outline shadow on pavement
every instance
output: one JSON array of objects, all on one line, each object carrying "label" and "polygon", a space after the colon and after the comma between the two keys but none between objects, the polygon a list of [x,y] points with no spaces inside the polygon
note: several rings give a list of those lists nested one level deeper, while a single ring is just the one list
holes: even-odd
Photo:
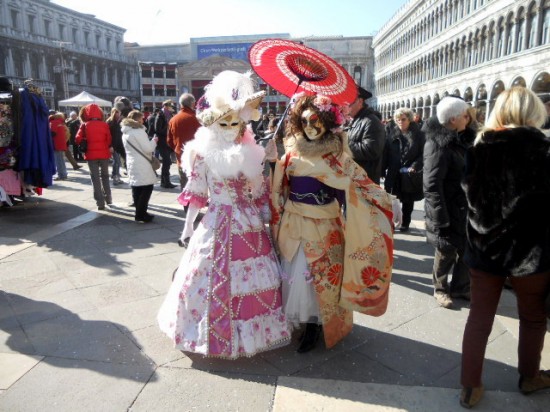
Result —
[{"label": "shadow on pavement", "polygon": [[[143,383],[156,380],[154,373],[156,366],[153,361],[142,353],[131,338],[132,334],[122,325],[111,322],[93,319],[95,311],[84,312],[91,319],[86,319],[54,303],[29,299],[23,296],[11,293],[0,292],[0,306],[3,310],[0,314],[0,330],[8,336],[5,343],[13,352],[31,355],[44,356],[42,362],[58,367],[82,369],[88,369],[98,373]],[[105,366],[112,363],[113,367]]]}]

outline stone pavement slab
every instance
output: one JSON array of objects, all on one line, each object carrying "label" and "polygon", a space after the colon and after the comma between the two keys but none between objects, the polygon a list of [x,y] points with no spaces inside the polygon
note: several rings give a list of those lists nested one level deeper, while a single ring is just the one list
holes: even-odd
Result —
[{"label": "stone pavement slab", "polygon": [[[156,325],[156,315],[184,250],[176,244],[184,219],[182,208],[174,201],[179,190],[154,189],[150,211],[157,216],[151,225],[133,222],[133,208],[126,206],[131,197],[128,185],[113,187],[114,208],[97,212],[86,170],[80,170],[74,177],[11,209],[0,208],[0,383],[0,411],[157,411],[172,410],[241,411],[336,411],[391,410],[448,411],[458,410],[461,340],[469,304],[460,301],[452,311],[438,307],[432,295],[431,272],[434,251],[424,238],[421,203],[417,203],[410,232],[396,235],[395,265],[387,314],[378,318],[355,314],[352,334],[328,351],[321,344],[308,354],[296,354],[298,330],[289,346],[234,361],[203,357],[178,351]],[[517,313],[513,293],[504,291],[487,350],[484,379],[488,393],[478,410],[548,410],[550,391],[525,397],[517,393]],[[550,346],[548,337],[542,364],[550,369]]]},{"label": "stone pavement slab", "polygon": [[49,357],[42,361],[6,391],[0,395],[0,410],[14,412],[54,411],[59,412],[90,411],[126,411],[139,394],[146,382],[152,382],[157,379],[152,368],[145,365],[57,358]]},{"label": "stone pavement slab", "polygon": [[23,376],[44,358],[40,356],[33,356],[10,353],[0,353],[0,364],[2,367],[2,372],[0,375],[0,390],[5,390],[12,386],[17,380]]},{"label": "stone pavement slab", "polygon": [[[449,412],[465,410],[459,404],[459,391],[452,389],[438,388],[419,386],[400,386],[350,382],[316,379],[304,379],[292,377],[279,377],[274,404],[273,412],[331,412],[335,411],[358,412],[404,411],[416,412],[435,411]],[[526,397],[518,393],[500,392],[494,392],[488,391],[474,410],[479,412],[494,411],[524,411],[541,412],[549,410],[547,400],[540,397]]]},{"label": "stone pavement slab", "polygon": [[249,412],[268,411],[272,409],[276,378],[259,375],[249,375],[234,373],[213,373],[190,369],[183,373],[181,369],[162,367],[155,372],[158,385],[147,385],[130,408],[130,411],[206,411],[232,411]]}]

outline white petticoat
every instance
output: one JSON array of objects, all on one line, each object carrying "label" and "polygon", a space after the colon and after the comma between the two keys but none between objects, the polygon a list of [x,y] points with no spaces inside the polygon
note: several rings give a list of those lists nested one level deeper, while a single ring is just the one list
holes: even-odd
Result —
[{"label": "white petticoat", "polygon": [[282,288],[283,310],[288,320],[296,328],[300,323],[317,322],[320,318],[320,311],[317,296],[314,289],[313,278],[308,269],[307,261],[301,244],[291,262],[282,259],[281,264],[283,271]]}]

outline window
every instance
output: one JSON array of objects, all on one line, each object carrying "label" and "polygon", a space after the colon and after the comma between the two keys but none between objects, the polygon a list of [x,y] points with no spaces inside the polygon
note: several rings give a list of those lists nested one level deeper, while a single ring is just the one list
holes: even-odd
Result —
[{"label": "window", "polygon": [[142,77],[145,78],[151,78],[152,76],[152,72],[150,67],[142,67]]},{"label": "window", "polygon": [[78,44],[78,28],[74,27],[72,29],[72,41],[76,44]]},{"label": "window", "polygon": [[60,40],[65,40],[66,38],[66,29],[65,25],[61,24],[59,24],[59,36]]},{"label": "window", "polygon": [[163,78],[164,76],[163,70],[162,67],[155,67],[154,70],[154,78]]},{"label": "window", "polygon": [[162,85],[156,85],[155,84],[154,89],[155,96],[164,96],[165,94],[164,86]]},{"label": "window", "polygon": [[36,20],[34,15],[28,15],[28,21],[29,31],[31,34],[35,34],[36,32],[35,22]]},{"label": "window", "polygon": [[24,77],[25,75],[24,71],[23,58],[21,51],[12,49],[12,56],[15,72],[15,76],[18,77]]},{"label": "window", "polygon": [[49,20],[44,20],[44,24],[45,36],[51,38],[51,21]]},{"label": "window", "polygon": [[106,49],[107,51],[111,51],[111,39],[112,38],[108,37],[106,39]]},{"label": "window", "polygon": [[[86,75],[86,84],[88,85],[92,85],[93,83],[93,69],[91,65],[89,65],[87,66]],[[84,66],[83,67],[84,69]]]},{"label": "window", "polygon": [[167,86],[166,95],[170,97],[175,97],[177,92],[175,86]]},{"label": "window", "polygon": [[174,79],[176,76],[176,72],[174,68],[167,68],[166,73],[166,78],[169,79]]},{"label": "window", "polygon": [[19,27],[19,12],[16,10],[12,9],[10,10],[11,16],[11,24],[14,29],[18,29]]},{"label": "window", "polygon": [[117,53],[121,51],[120,47],[121,43],[121,42],[117,40],[116,43],[116,48],[115,52],[117,52]]},{"label": "window", "polygon": [[101,36],[98,34],[96,34],[95,38],[96,44],[96,48],[99,49],[101,48],[100,42],[101,40]]},{"label": "window", "polygon": [[542,40],[542,44],[545,44],[550,43],[550,9],[546,9],[544,12],[543,34]]},{"label": "window", "polygon": [[152,96],[152,86],[150,85],[143,85],[143,95],[146,96]]},{"label": "window", "polygon": [[29,57],[30,60],[31,78],[35,79],[39,79],[40,77],[39,72],[40,62],[40,58],[38,54],[36,53],[31,53]]},{"label": "window", "polygon": [[126,81],[127,85],[126,89],[129,90],[133,89],[132,88],[132,81],[131,72],[128,70],[126,70]]},{"label": "window", "polygon": [[517,42],[516,51],[518,52],[522,51],[523,47],[524,34],[525,26],[525,20],[521,20],[517,26]]},{"label": "window", "polygon": [[86,47],[90,47],[90,33],[86,31],[84,31],[84,43]]}]

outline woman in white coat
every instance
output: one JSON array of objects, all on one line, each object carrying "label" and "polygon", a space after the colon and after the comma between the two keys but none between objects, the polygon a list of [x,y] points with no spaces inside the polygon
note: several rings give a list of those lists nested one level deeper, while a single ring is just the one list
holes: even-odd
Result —
[{"label": "woman in white coat", "polygon": [[129,180],[132,190],[132,194],[135,207],[135,221],[147,223],[152,221],[154,216],[147,213],[148,205],[157,176],[151,165],[152,154],[156,147],[157,143],[157,138],[149,139],[145,128],[143,124],[143,113],[137,110],[133,110],[128,115],[121,123],[122,137],[126,155],[127,169]]}]

